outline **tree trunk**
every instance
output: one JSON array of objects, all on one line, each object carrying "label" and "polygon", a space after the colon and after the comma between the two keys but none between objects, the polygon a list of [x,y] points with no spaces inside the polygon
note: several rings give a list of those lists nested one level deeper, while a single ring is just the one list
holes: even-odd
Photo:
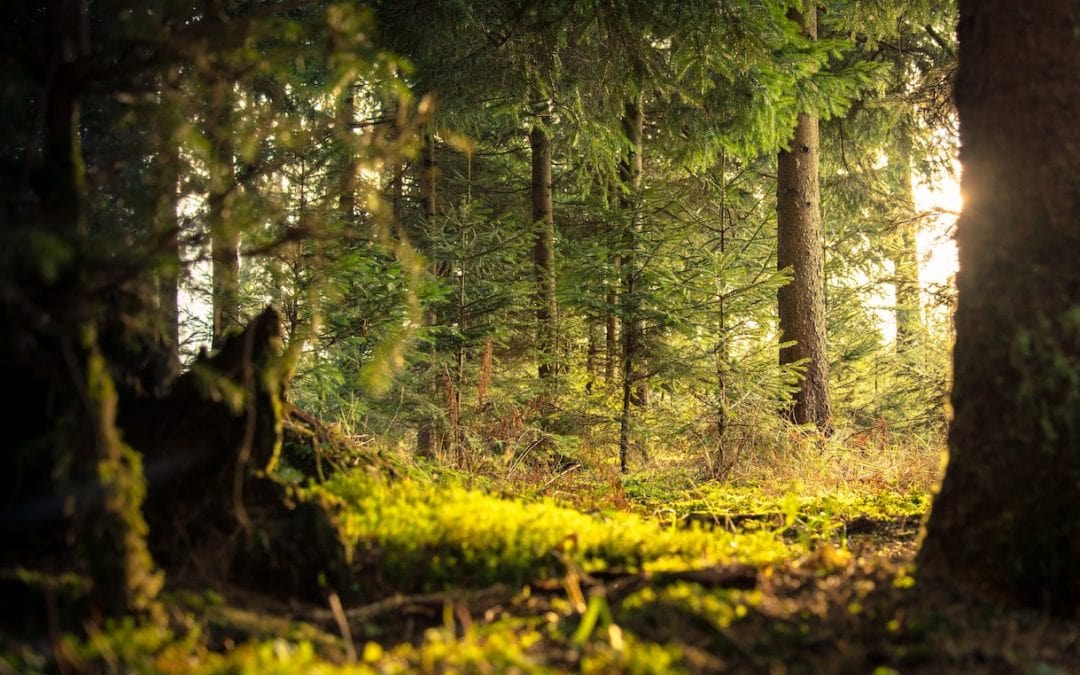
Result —
[{"label": "tree trunk", "polygon": [[[436,226],[436,164],[434,136],[426,126],[422,135],[420,170],[417,177],[422,217],[422,227],[418,229],[428,233],[428,238],[433,237]],[[433,418],[420,419],[417,428],[417,456],[434,460],[439,449],[446,444],[445,434],[440,432],[438,420]],[[433,401],[441,389],[441,379],[432,375],[430,391]],[[433,309],[428,312],[427,321],[430,326],[438,325],[439,320],[438,312]],[[430,269],[432,274],[445,276],[445,269],[439,264]]]},{"label": "tree trunk", "polygon": [[921,306],[917,242],[918,220],[915,210],[910,153],[906,148],[892,154],[889,159],[889,175],[891,186],[899,202],[898,217],[893,244],[892,259],[894,271],[896,337],[896,347],[899,354],[910,353],[917,344],[922,331]]},{"label": "tree trunk", "polygon": [[[155,159],[156,175],[155,188],[158,192],[153,217],[153,230],[160,250],[156,273],[157,289],[157,303],[160,325],[158,329],[166,361],[166,372],[163,379],[167,382],[179,375],[181,367],[179,348],[179,284],[182,261],[181,257],[179,223],[177,216],[179,169],[180,157],[172,135],[176,129],[172,119],[161,121],[157,139],[159,147]],[[172,116],[170,111],[161,114]]]},{"label": "tree trunk", "polygon": [[605,319],[604,329],[605,333],[605,364],[604,371],[605,381],[608,387],[612,387],[615,381],[616,364],[619,354],[618,318],[617,314],[618,300],[618,295],[615,282],[610,279],[606,282],[610,285],[606,294],[606,302],[609,312]]},{"label": "tree trunk", "polygon": [[594,319],[591,318],[587,320],[587,338],[586,369],[587,377],[585,389],[588,394],[594,391],[597,378],[598,364],[598,358],[600,353],[601,331],[601,325]]},{"label": "tree trunk", "polygon": [[620,469],[625,473],[628,469],[628,458],[631,442],[632,407],[645,405],[647,401],[647,390],[641,370],[643,323],[640,317],[641,299],[638,284],[641,274],[637,252],[640,229],[640,219],[637,213],[643,174],[643,138],[644,124],[643,101],[640,95],[637,100],[626,105],[622,127],[631,149],[619,169],[622,186],[621,208],[628,218],[623,231],[622,271],[622,296],[620,300],[620,317],[623,328],[622,369],[622,405],[620,425]]},{"label": "tree trunk", "polygon": [[727,388],[729,377],[730,353],[728,315],[725,291],[725,275],[727,271],[724,267],[728,246],[727,212],[726,195],[727,191],[726,168],[726,155],[721,153],[716,182],[720,191],[720,200],[718,212],[719,229],[716,256],[718,263],[716,270],[717,304],[717,341],[715,349],[716,392],[717,404],[715,411],[716,449],[709,468],[713,476],[718,476],[723,469],[726,461],[726,436],[729,423],[728,398]]},{"label": "tree trunk", "polygon": [[237,189],[234,167],[234,155],[231,124],[234,102],[230,83],[223,78],[211,84],[211,94],[216,115],[209,130],[211,139],[210,183],[207,218],[211,241],[213,324],[212,329],[212,349],[220,349],[227,333],[240,327],[239,304],[239,231],[230,211]]},{"label": "tree trunk", "polygon": [[959,270],[949,467],[934,505],[919,559],[922,574],[975,594],[1007,599],[1076,618],[1080,612],[1080,281],[1076,253],[1080,248],[1080,107],[1080,52],[1076,32],[1080,16],[1075,0],[1039,0],[1020,4],[1009,0],[960,0],[960,64],[955,88],[961,131],[962,185],[966,200],[958,226]]},{"label": "tree trunk", "polygon": [[[55,306],[38,310],[57,322],[50,332],[57,346],[36,357],[43,360],[62,354],[68,381],[54,382],[50,404],[63,440],[58,450],[55,474],[70,501],[76,560],[86,565],[93,582],[92,598],[99,609],[109,614],[134,613],[144,614],[153,609],[161,582],[146,544],[146,525],[141,509],[146,487],[140,457],[124,444],[116,427],[117,393],[99,345],[96,322],[100,299],[82,295],[99,270],[93,259],[78,262],[59,291]],[[86,57],[87,4],[53,1],[45,7],[54,28],[55,70],[44,95],[43,173],[49,182],[41,187],[47,203],[44,219],[58,239],[78,250],[85,245],[87,219],[80,130],[80,94],[75,74],[78,60]],[[56,428],[49,428],[46,438],[56,438]]]},{"label": "tree trunk", "polygon": [[336,112],[336,132],[339,140],[342,144],[343,155],[341,163],[341,174],[339,178],[339,189],[338,204],[340,215],[345,225],[350,225],[355,217],[357,177],[357,167],[353,129],[353,125],[355,121],[355,96],[352,86],[349,86],[339,103]]},{"label": "tree trunk", "polygon": [[538,372],[541,382],[550,385],[558,371],[556,281],[555,269],[553,196],[552,183],[552,150],[547,128],[551,121],[549,115],[541,115],[534,124],[530,134],[532,173],[531,189],[534,232],[533,260],[536,283],[536,308],[538,355]]},{"label": "tree trunk", "polygon": [[[805,374],[789,414],[796,424],[815,424],[824,434],[831,431],[831,412],[828,389],[829,372],[826,345],[824,257],[820,209],[819,162],[819,133],[817,117],[800,112],[789,149],[778,154],[778,267],[792,269],[792,280],[778,292],[781,341],[795,343],[780,350],[780,365],[805,362]],[[789,16],[800,23],[809,37],[816,38],[817,26],[815,3],[807,1],[805,12],[790,11]]]}]

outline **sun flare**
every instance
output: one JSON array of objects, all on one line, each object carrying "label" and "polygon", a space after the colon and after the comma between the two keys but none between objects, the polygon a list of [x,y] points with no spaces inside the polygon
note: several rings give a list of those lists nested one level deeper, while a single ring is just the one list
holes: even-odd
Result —
[{"label": "sun flare", "polygon": [[957,250],[954,238],[956,220],[960,212],[963,202],[958,177],[944,176],[934,183],[918,183],[915,188],[915,201],[918,212],[926,215],[923,226],[916,237],[920,260],[920,282],[923,289],[948,283],[958,270]]}]

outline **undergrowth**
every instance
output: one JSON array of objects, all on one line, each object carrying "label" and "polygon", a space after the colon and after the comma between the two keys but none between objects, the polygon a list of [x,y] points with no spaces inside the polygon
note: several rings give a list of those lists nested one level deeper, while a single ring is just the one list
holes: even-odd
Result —
[{"label": "undergrowth", "polygon": [[[1058,652],[1035,662],[1015,643],[970,646],[958,637],[965,629],[915,602],[914,580],[905,572],[928,504],[939,453],[931,445],[881,446],[882,438],[828,440],[788,433],[773,448],[744,453],[725,481],[704,481],[683,456],[659,454],[631,475],[619,476],[603,453],[581,450],[579,463],[557,470],[519,461],[509,474],[490,461],[487,471],[461,471],[430,463],[394,462],[393,472],[343,471],[308,489],[332,509],[351,558],[352,588],[326,588],[328,604],[321,607],[275,601],[227,586],[212,592],[172,578],[164,600],[171,618],[168,630],[127,621],[89,621],[66,632],[33,638],[0,633],[0,672],[84,671],[281,673],[302,672],[389,673],[424,672],[766,672],[789,667],[809,672],[945,666],[961,670],[980,660],[1007,669],[1061,663]],[[1042,634],[1068,641],[1070,635],[1044,626]]]}]

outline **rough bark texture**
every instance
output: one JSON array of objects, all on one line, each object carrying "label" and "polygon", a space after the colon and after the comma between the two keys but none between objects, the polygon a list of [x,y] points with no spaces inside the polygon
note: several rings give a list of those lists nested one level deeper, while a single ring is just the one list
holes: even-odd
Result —
[{"label": "rough bark texture", "polygon": [[622,296],[620,302],[621,323],[623,327],[622,364],[622,407],[620,425],[620,467],[623,472],[628,471],[628,458],[631,440],[632,406],[644,406],[647,401],[647,392],[641,369],[643,326],[640,316],[640,295],[637,287],[640,276],[639,262],[636,255],[640,230],[640,220],[635,212],[643,178],[643,142],[644,120],[641,97],[626,105],[623,121],[623,130],[631,149],[627,157],[620,165],[620,177],[624,194],[621,205],[628,217],[625,225],[622,258]]},{"label": "rough bark texture", "polygon": [[436,211],[436,175],[437,169],[435,155],[435,147],[434,136],[430,129],[425,127],[422,135],[421,158],[418,178],[422,214],[425,226],[429,228],[435,225]]},{"label": "rough bark texture", "polygon": [[[791,268],[792,281],[779,290],[778,297],[781,341],[796,343],[780,350],[780,364],[805,361],[805,376],[796,395],[794,405],[790,412],[791,419],[798,424],[814,424],[826,434],[831,430],[831,411],[828,389],[829,370],[826,345],[824,258],[820,207],[819,164],[819,132],[817,116],[801,113],[799,117],[788,151],[781,151],[778,158],[778,265],[780,269]],[[791,12],[790,17],[800,22],[810,38],[816,38],[817,26],[815,4],[808,1],[805,13]]]},{"label": "rough bark texture", "polygon": [[594,390],[597,377],[598,361],[600,353],[600,349],[602,325],[598,323],[594,320],[590,320],[587,329],[587,342],[586,365],[587,378],[585,388],[586,392],[590,393]]},{"label": "rough bark texture", "polygon": [[1076,258],[1080,245],[1080,75],[1080,6],[1073,0],[962,0],[960,4],[960,63],[956,91],[961,126],[964,208],[957,228],[960,263],[952,403],[955,412],[950,434],[950,463],[931,516],[919,560],[922,573],[975,593],[1001,597],[1076,617],[1080,608],[1080,269]]},{"label": "rough bark texture", "polygon": [[539,357],[538,371],[541,381],[549,381],[557,372],[557,316],[554,235],[554,223],[552,177],[552,152],[550,139],[545,127],[551,120],[543,117],[533,127],[530,134],[532,173],[531,189],[534,230],[533,262],[536,285],[536,313]]}]

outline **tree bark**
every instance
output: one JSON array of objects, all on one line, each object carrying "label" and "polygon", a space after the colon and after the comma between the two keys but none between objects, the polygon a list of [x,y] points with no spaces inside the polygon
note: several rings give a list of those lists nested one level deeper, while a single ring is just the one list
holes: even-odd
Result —
[{"label": "tree bark", "polygon": [[917,344],[923,328],[922,320],[917,242],[918,220],[915,208],[912,179],[911,158],[908,150],[904,148],[892,154],[889,159],[889,175],[892,188],[899,203],[898,216],[894,237],[892,256],[894,272],[896,338],[896,348],[899,354],[909,354]]},{"label": "tree bark", "polygon": [[158,329],[166,361],[164,379],[167,383],[179,375],[181,367],[179,325],[179,284],[182,264],[180,242],[179,221],[177,217],[179,170],[180,157],[173,135],[176,127],[171,111],[163,111],[157,132],[158,150],[154,159],[156,179],[154,187],[158,192],[153,215],[153,230],[160,249],[156,273],[157,289],[157,303],[160,325]]},{"label": "tree bark", "polygon": [[587,339],[586,368],[587,378],[585,387],[586,393],[593,393],[597,377],[598,364],[598,359],[600,352],[601,333],[602,327],[595,319],[591,318],[587,320]]},{"label": "tree bark", "polygon": [[353,127],[355,119],[355,96],[353,88],[349,87],[339,102],[336,112],[336,134],[342,146],[341,174],[339,178],[339,188],[338,205],[343,224],[351,224],[355,218],[356,210],[357,167]]},{"label": "tree bark", "polygon": [[716,450],[709,464],[710,473],[718,477],[726,461],[726,436],[729,423],[728,396],[728,386],[730,363],[729,325],[725,289],[725,274],[724,263],[728,249],[727,203],[726,154],[722,153],[717,171],[716,183],[720,191],[720,200],[718,212],[719,229],[716,253],[717,264],[716,271],[717,303],[717,341],[715,349],[716,393],[717,403],[715,411]]},{"label": "tree bark", "polygon": [[647,403],[647,391],[641,370],[643,323],[640,316],[641,300],[638,284],[641,275],[640,262],[636,254],[640,236],[640,219],[637,213],[644,167],[643,160],[644,118],[642,96],[626,105],[622,124],[630,149],[619,170],[622,190],[621,209],[627,217],[623,232],[622,271],[622,296],[620,300],[620,322],[623,328],[622,363],[622,406],[620,424],[620,467],[622,472],[628,471],[628,457],[631,444],[632,407],[643,406]]},{"label": "tree bark", "polygon": [[959,270],[949,467],[934,505],[919,559],[921,574],[975,594],[1010,600],[1076,618],[1080,612],[1080,274],[1075,255],[1080,248],[1080,115],[1080,7],[1072,0],[1038,0],[1021,4],[1009,0],[960,0],[960,64],[955,88],[960,124],[965,204],[958,225]]},{"label": "tree bark", "polygon": [[610,312],[605,318],[604,330],[605,334],[605,359],[604,370],[605,382],[608,387],[612,387],[615,381],[616,364],[619,354],[618,344],[619,344],[617,307],[618,303],[618,295],[615,282],[610,279],[606,282],[610,285],[606,293],[606,302]]},{"label": "tree bark", "polygon": [[[792,271],[792,281],[780,289],[778,298],[781,341],[795,343],[780,349],[780,364],[805,363],[805,373],[789,415],[796,424],[813,424],[824,433],[830,433],[832,426],[828,386],[829,372],[826,343],[824,257],[820,209],[818,117],[800,112],[789,150],[781,151],[778,158],[778,267]],[[790,11],[789,17],[799,22],[809,37],[816,38],[817,26],[815,3],[807,1],[804,12]]]},{"label": "tree bark", "polygon": [[536,310],[538,353],[538,374],[542,383],[549,384],[553,382],[558,370],[557,335],[557,312],[554,237],[555,230],[553,204],[552,173],[552,150],[547,128],[551,121],[549,115],[541,115],[530,132],[532,174],[531,189],[534,236],[533,259],[536,284]]},{"label": "tree bark", "polygon": [[[422,220],[422,227],[418,229],[428,233],[428,239],[435,235],[437,209],[436,192],[436,175],[437,171],[434,136],[429,128],[425,127],[422,133],[421,156],[417,179],[419,190]],[[417,428],[417,456],[434,460],[438,450],[446,444],[445,433],[440,432],[438,420],[433,418],[420,419]],[[430,393],[434,400],[441,388],[441,378],[432,374]],[[428,312],[427,321],[430,326],[438,325],[439,320],[438,312],[433,309]],[[436,265],[431,268],[431,273],[438,276],[446,276],[445,266]]]},{"label": "tree bark", "polygon": [[[155,598],[163,580],[155,568],[146,543],[146,525],[141,508],[146,489],[140,457],[123,442],[116,426],[117,393],[98,339],[97,323],[101,299],[84,295],[86,287],[92,287],[102,261],[78,256],[73,266],[58,277],[64,281],[50,290],[51,305],[35,310],[35,323],[48,316],[48,334],[38,336],[44,349],[34,356],[42,361],[61,360],[65,374],[47,383],[53,419],[44,437],[57,444],[55,474],[61,491],[70,501],[75,560],[86,567],[93,582],[92,597],[99,610],[112,615],[130,613],[157,615]],[[57,238],[77,251],[88,250],[85,187],[80,131],[81,84],[76,77],[80,59],[86,59],[87,4],[53,1],[43,7],[51,26],[54,70],[40,96],[43,103],[43,173],[47,182],[41,187],[44,205],[43,220]]]},{"label": "tree bark", "polygon": [[231,206],[236,196],[237,187],[234,166],[234,153],[231,124],[234,102],[230,82],[222,78],[211,84],[212,107],[216,117],[210,121],[209,133],[211,138],[210,184],[207,219],[211,242],[212,282],[212,349],[221,349],[227,333],[240,328],[239,303],[239,232],[231,213]]}]

